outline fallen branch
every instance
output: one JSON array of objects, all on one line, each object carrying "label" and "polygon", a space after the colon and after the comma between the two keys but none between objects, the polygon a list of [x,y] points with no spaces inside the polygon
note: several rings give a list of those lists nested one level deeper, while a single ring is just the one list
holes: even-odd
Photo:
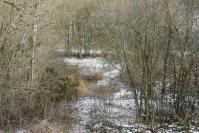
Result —
[{"label": "fallen branch", "polygon": [[10,5],[16,9],[17,11],[20,10],[14,3],[7,1],[3,0],[5,1],[0,1],[6,4]]}]

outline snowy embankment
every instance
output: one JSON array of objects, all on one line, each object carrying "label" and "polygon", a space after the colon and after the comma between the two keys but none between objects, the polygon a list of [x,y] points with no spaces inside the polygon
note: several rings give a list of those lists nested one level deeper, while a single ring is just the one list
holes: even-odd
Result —
[{"label": "snowy embankment", "polygon": [[[73,65],[77,65],[79,68],[81,76],[82,75],[91,75],[98,72],[103,74],[103,79],[98,81],[97,80],[97,85],[99,86],[103,85],[104,86],[108,85],[114,78],[119,76],[120,74],[120,72],[121,66],[117,64],[112,64],[112,65],[108,62],[102,58],[98,57],[99,58],[86,58],[82,59],[74,58],[65,58],[64,61],[66,64]],[[115,66],[112,66],[113,65]]]},{"label": "snowy embankment", "polygon": [[[69,51],[71,56],[83,55],[84,57],[84,55],[89,56],[101,56],[102,55],[102,51],[100,50],[95,49],[94,51],[94,49],[86,50],[83,49],[83,50],[72,49]],[[57,53],[60,54],[64,55],[66,52],[66,51],[64,47],[65,46],[59,46],[61,47],[57,49]]]}]

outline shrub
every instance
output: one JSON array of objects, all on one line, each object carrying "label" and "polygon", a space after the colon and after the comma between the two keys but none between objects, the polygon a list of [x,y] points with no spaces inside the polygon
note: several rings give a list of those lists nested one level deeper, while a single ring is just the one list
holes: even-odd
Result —
[{"label": "shrub", "polygon": [[54,105],[59,104],[56,102],[59,102],[64,99],[69,100],[70,100],[74,97],[77,96],[77,91],[79,83],[79,81],[75,78],[71,78],[71,73],[75,73],[75,70],[71,68],[66,68],[64,65],[56,67],[56,65],[55,64],[50,67],[46,67],[45,71],[40,75],[42,75],[40,79],[39,80],[39,85],[34,85],[38,87],[32,88],[28,88],[30,87],[25,88],[9,89],[0,90],[0,129],[3,129],[8,130],[21,127],[25,127],[28,125],[32,124],[32,122],[48,118],[48,112],[54,108]]},{"label": "shrub", "polygon": [[77,96],[77,90],[78,84],[79,84],[77,80],[70,78],[69,74],[65,73],[67,72],[66,68],[64,69],[63,70],[65,74],[59,74],[60,72],[54,68],[50,67],[48,67],[47,66],[46,71],[43,75],[41,81],[41,88],[51,91],[53,95],[51,96],[51,100],[56,101],[56,102],[60,101],[64,99],[70,100],[74,97]]},{"label": "shrub", "polygon": [[28,90],[13,90],[11,91],[9,90],[3,93],[0,93],[1,100],[0,101],[1,108],[0,109],[0,128],[5,128],[9,129],[10,127],[15,128],[13,127],[25,126],[32,120],[35,118],[44,118],[49,110],[49,109],[52,104],[50,101],[50,96],[49,98],[50,93],[47,91],[40,90],[34,89],[30,90],[26,89]]}]

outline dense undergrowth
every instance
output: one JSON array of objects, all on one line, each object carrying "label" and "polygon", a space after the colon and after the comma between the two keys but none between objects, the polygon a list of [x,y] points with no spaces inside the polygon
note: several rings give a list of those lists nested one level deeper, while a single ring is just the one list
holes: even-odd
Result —
[{"label": "dense undergrowth", "polygon": [[56,107],[64,100],[68,101],[74,98],[78,95],[78,89],[79,83],[78,78],[78,71],[74,68],[65,67],[64,64],[51,64],[50,66],[46,67],[36,88],[29,89],[31,88],[18,89],[16,90],[12,89],[3,91],[0,92],[0,106],[1,104],[0,113],[0,128],[7,130],[12,130],[16,128],[25,127],[29,127],[29,126],[39,122],[41,120],[49,119],[55,121],[60,118],[61,119],[65,119],[57,116],[57,112]]}]

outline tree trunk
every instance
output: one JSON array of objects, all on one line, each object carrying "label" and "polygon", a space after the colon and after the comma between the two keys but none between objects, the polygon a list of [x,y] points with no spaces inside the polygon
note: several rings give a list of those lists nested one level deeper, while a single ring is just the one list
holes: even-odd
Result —
[{"label": "tree trunk", "polygon": [[31,67],[31,84],[32,86],[35,81],[35,55],[36,49],[35,49],[37,42],[38,25],[38,9],[40,2],[40,0],[36,0],[35,9],[34,17],[33,32],[33,37],[32,52]]}]

